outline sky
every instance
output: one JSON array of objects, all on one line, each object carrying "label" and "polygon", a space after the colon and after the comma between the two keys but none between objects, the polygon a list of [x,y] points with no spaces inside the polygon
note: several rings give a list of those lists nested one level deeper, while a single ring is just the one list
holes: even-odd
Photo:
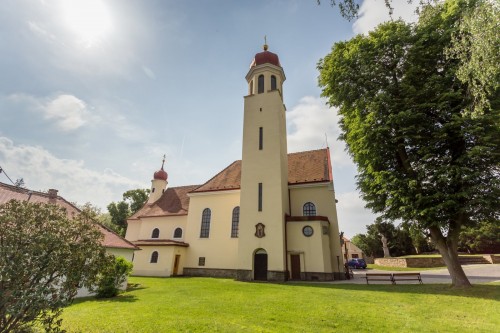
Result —
[{"label": "sky", "polygon": [[[328,53],[335,42],[349,39],[360,33],[365,33],[390,17],[383,0],[362,0],[359,18],[350,22],[340,16],[338,8],[329,6],[330,1],[302,0],[235,1],[225,0],[1,0],[0,5],[0,165],[0,182],[10,183],[6,174],[13,180],[22,178],[26,188],[42,191],[54,188],[67,200],[80,204],[89,202],[104,210],[111,201],[120,201],[125,190],[150,187],[153,173],[161,167],[162,157],[166,153],[165,169],[169,175],[169,186],[202,184],[235,160],[241,159],[243,115],[243,97],[247,92],[246,75],[254,55],[261,51],[265,35],[270,51],[278,54],[287,79],[283,88],[287,114],[288,152],[295,152],[330,147],[340,229],[348,238],[364,231],[376,218],[364,205],[355,184],[356,168],[345,151],[345,145],[336,138],[340,135],[336,110],[327,106],[317,82],[317,62]],[[394,18],[401,17],[409,21],[415,21],[414,5],[408,5],[406,0],[393,0]]]}]

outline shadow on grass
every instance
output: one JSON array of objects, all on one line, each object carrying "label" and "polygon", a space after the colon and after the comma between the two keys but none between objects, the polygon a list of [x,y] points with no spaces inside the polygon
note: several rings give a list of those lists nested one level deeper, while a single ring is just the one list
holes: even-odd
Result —
[{"label": "shadow on grass", "polygon": [[390,284],[372,284],[368,285],[364,284],[326,283],[288,282],[283,284],[284,286],[295,287],[307,287],[357,291],[384,292],[419,294],[426,294],[443,295],[463,297],[478,298],[500,301],[500,285],[496,283],[488,284],[474,284],[472,288],[452,288],[451,285],[443,284],[398,284],[394,285]]},{"label": "shadow on grass", "polygon": [[149,287],[145,287],[145,286],[138,283],[129,283],[127,286],[127,287],[126,291],[129,292],[139,290],[146,289]]},{"label": "shadow on grass", "polygon": [[94,302],[107,303],[113,302],[114,303],[130,303],[135,302],[139,300],[137,296],[128,294],[120,294],[120,295],[110,298],[97,298],[93,296],[79,298],[74,300],[71,305],[82,303]]}]

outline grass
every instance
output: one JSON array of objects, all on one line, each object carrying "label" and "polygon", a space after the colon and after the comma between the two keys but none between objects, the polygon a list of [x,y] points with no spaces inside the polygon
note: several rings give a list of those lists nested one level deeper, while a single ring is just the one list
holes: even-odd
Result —
[{"label": "grass", "polygon": [[428,270],[445,269],[446,267],[447,266],[437,267],[427,267],[423,268],[415,267],[398,267],[382,266],[374,264],[367,264],[368,268],[371,269],[381,270],[390,271],[423,271]]},{"label": "grass", "polygon": [[247,283],[224,279],[198,278],[155,278],[133,277],[129,281],[139,285],[111,300],[86,299],[77,301],[63,312],[63,328],[71,332],[274,332],[495,332],[500,326],[500,284],[477,285],[469,289],[456,290],[443,285],[371,285],[318,283],[314,284],[299,283],[295,284]]}]

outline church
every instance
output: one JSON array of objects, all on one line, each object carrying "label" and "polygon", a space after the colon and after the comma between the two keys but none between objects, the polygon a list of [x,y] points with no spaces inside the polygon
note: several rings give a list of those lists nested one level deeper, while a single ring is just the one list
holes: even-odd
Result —
[{"label": "church", "polygon": [[268,46],[264,44],[264,50],[256,54],[245,77],[248,84],[248,93],[244,98],[244,115],[242,149],[242,159],[234,162],[203,184],[168,188],[168,176],[163,163],[161,169],[154,173],[149,199],[141,209],[128,219],[126,239],[141,249],[135,252],[133,274],[141,276],[196,276],[227,277],[245,281],[277,281],[296,280],[323,281],[344,279],[343,269],[344,261],[341,249],[329,148],[293,153],[287,153],[286,110],[283,101],[283,84],[286,78],[278,56],[268,50]]}]

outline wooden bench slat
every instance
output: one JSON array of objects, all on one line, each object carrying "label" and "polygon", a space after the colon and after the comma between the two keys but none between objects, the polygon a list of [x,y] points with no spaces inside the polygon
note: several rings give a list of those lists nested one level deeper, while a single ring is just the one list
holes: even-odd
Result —
[{"label": "wooden bench slat", "polygon": [[408,281],[415,280],[420,282],[420,284],[424,284],[423,283],[420,272],[401,272],[397,273],[366,273],[365,276],[367,284],[369,284],[369,281],[389,281],[395,285],[397,280],[404,281]]}]

